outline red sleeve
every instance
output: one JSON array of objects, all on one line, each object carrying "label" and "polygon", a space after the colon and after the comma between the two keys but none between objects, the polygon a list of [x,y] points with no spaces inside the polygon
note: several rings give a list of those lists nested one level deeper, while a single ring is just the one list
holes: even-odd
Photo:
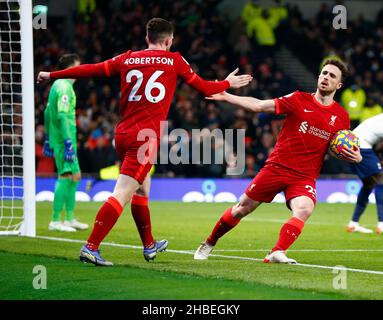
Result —
[{"label": "red sleeve", "polygon": [[58,78],[65,79],[71,78],[78,79],[76,78],[97,77],[103,77],[108,76],[107,70],[105,62],[94,64],[85,64],[73,67],[68,68],[63,70],[51,72],[49,77],[52,79],[60,79]]},{"label": "red sleeve", "polygon": [[226,80],[222,81],[208,81],[203,79],[196,74],[192,69],[188,62],[177,52],[175,61],[177,61],[175,65],[177,74],[182,77],[185,82],[206,96],[208,96],[224,91],[230,87],[230,83]]},{"label": "red sleeve", "polygon": [[108,76],[112,76],[117,75],[120,73],[121,67],[124,63],[128,55],[130,55],[131,51],[130,50],[127,52],[114,57],[111,59],[105,61],[105,66],[107,73]]},{"label": "red sleeve", "polygon": [[297,98],[298,94],[298,90],[294,92],[289,94],[278,98],[275,98],[274,100],[276,108],[275,114],[279,115],[280,114],[288,114],[296,110],[297,105],[299,102]]},{"label": "red sleeve", "polygon": [[188,84],[206,96],[210,96],[214,94],[222,92],[226,90],[230,87],[230,83],[226,80],[220,81],[208,81],[201,78],[197,75],[195,74],[193,78]]},{"label": "red sleeve", "polygon": [[63,70],[51,72],[50,77],[51,79],[66,78],[74,78],[101,77],[110,77],[119,74],[120,66],[123,61],[125,54],[120,55],[113,58],[96,64],[85,64],[73,67],[68,68]]},{"label": "red sleeve", "polygon": [[189,63],[177,52],[175,54],[175,70],[177,74],[178,75],[187,83],[191,82],[196,76],[196,74],[192,69]]}]

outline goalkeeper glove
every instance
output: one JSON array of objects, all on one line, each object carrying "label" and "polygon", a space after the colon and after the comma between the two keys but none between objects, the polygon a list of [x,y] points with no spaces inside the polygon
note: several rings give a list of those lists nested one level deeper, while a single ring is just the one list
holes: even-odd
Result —
[{"label": "goalkeeper glove", "polygon": [[53,149],[50,148],[49,139],[45,139],[45,141],[43,147],[43,155],[47,157],[53,157]]},{"label": "goalkeeper glove", "polygon": [[72,143],[70,139],[66,139],[64,142],[65,149],[64,152],[64,161],[71,162],[73,162],[75,159],[75,155],[76,157],[75,151],[72,145]]}]

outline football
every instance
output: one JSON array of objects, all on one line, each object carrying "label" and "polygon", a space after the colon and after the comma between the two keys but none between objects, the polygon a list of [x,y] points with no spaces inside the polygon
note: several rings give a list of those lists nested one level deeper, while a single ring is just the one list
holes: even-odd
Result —
[{"label": "football", "polygon": [[330,142],[330,146],[329,147],[332,152],[332,155],[341,160],[345,159],[344,158],[343,153],[343,149],[346,147],[350,149],[356,146],[360,148],[360,141],[356,134],[350,130],[340,130],[335,134],[334,134]]}]

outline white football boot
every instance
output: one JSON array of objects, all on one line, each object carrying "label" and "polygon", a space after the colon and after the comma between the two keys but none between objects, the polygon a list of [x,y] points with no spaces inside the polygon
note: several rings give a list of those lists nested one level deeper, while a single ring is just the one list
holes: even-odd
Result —
[{"label": "white football boot", "polygon": [[49,223],[49,225],[48,229],[51,231],[55,231],[72,232],[76,232],[76,229],[72,227],[64,225],[62,222],[58,221],[59,222],[53,222],[53,221]]},{"label": "white football boot", "polygon": [[292,264],[296,264],[297,262],[296,260],[288,258],[286,255],[285,251],[279,250],[278,250],[268,254],[264,259],[263,262],[268,263],[279,263]]},{"label": "white football boot", "polygon": [[373,233],[373,230],[360,226],[358,222],[350,221],[347,227],[347,231],[351,233],[356,232],[368,234]]},{"label": "white football boot", "polygon": [[207,260],[214,247],[206,242],[203,242],[198,248],[194,254],[194,259],[197,260]]},{"label": "white football boot", "polygon": [[65,226],[73,228],[77,230],[85,230],[89,228],[88,224],[82,223],[74,219],[75,220],[68,221],[64,221],[64,224]]}]

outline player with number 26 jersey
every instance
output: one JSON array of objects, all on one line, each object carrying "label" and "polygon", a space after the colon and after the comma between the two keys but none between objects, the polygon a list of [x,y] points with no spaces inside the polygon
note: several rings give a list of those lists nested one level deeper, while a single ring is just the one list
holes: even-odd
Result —
[{"label": "player with number 26 jersey", "polygon": [[[171,102],[175,91],[178,76],[184,79],[184,81],[202,93],[207,96],[229,89],[230,85],[229,80],[217,81],[207,81],[201,78],[194,72],[186,61],[179,53],[162,50],[152,50],[148,49],[134,52],[130,50],[109,60],[96,64],[82,65],[59,71],[51,72],[50,78],[76,78],[96,76],[120,76],[121,82],[120,120],[115,130],[115,142],[116,150],[122,162],[120,172],[132,177],[142,184],[151,167],[157,151],[161,134],[160,129],[161,121],[166,120]],[[138,150],[145,150],[144,154],[140,155]],[[148,148],[139,148],[148,143]],[[140,131],[143,135],[140,139]],[[149,136],[150,140],[144,139]]]}]

